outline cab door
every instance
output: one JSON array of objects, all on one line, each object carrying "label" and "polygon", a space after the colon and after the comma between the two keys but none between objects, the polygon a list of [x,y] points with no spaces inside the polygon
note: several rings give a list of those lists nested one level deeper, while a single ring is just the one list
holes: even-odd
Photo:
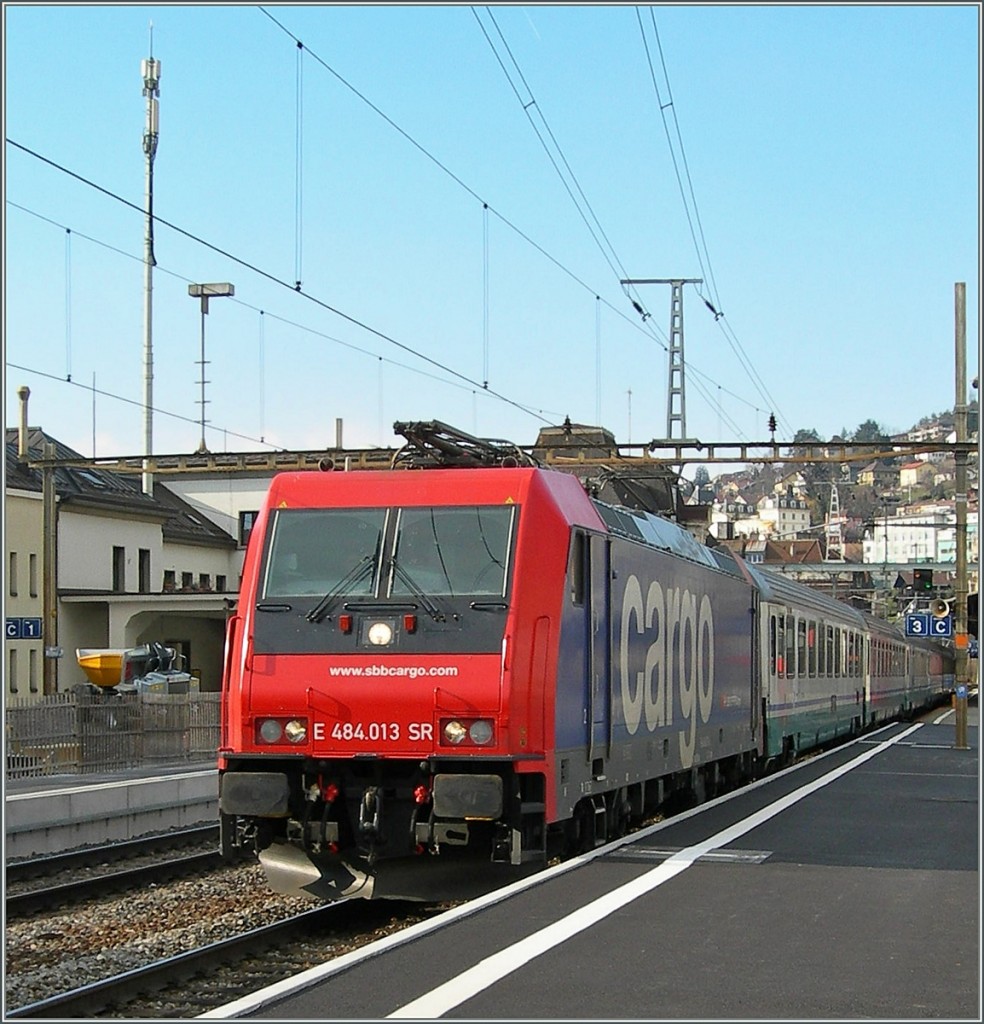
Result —
[{"label": "cab door", "polygon": [[589,761],[608,756],[611,738],[610,722],[611,712],[611,626],[610,603],[611,578],[610,565],[610,539],[604,535],[591,535],[589,539],[589,618],[590,714]]}]

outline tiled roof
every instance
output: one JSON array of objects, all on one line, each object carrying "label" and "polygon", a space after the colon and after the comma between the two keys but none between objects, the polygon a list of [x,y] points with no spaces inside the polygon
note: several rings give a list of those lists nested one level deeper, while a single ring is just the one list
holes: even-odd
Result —
[{"label": "tiled roof", "polygon": [[[214,523],[155,479],[153,496],[143,493],[141,477],[136,474],[123,474],[97,468],[77,467],[59,467],[54,470],[56,492],[63,505],[73,504],[93,508],[105,508],[143,518],[147,517],[161,521],[165,540],[192,542],[225,547],[236,547],[236,540]],[[18,459],[19,431],[15,428],[6,428],[6,488],[40,492],[42,488],[42,473]],[[45,443],[55,444],[55,458],[80,460],[85,457],[37,428],[28,428],[28,457],[42,459]]]}]

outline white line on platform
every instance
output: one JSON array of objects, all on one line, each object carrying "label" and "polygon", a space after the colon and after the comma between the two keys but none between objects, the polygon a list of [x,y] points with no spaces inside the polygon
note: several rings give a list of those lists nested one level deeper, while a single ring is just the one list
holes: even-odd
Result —
[{"label": "white line on platform", "polygon": [[543,929],[485,959],[451,980],[394,1011],[389,1018],[433,1019],[454,1008],[532,960],[673,878],[694,864],[702,855],[732,842],[802,799],[851,771],[920,727],[916,724],[897,736],[861,753],[858,757],[769,805],[702,842],[676,853],[662,864],[619,888],[599,898]]},{"label": "white line on platform", "polygon": [[[749,785],[723,795],[577,857],[545,869],[528,878],[522,879],[348,953],[199,1015],[197,1019],[228,1020],[253,1012],[321,982],[356,965],[476,913],[526,890],[580,867],[623,846],[632,844],[721,804],[775,782],[779,778],[842,752],[843,748],[834,748],[811,759],[757,780]],[[891,738],[866,748],[862,754],[847,767],[835,770],[827,782],[858,765],[921,727],[917,724]],[[410,1006],[420,1006],[420,999],[397,1010],[392,1016],[414,1016],[406,1012]],[[867,743],[874,744],[873,737],[892,727],[883,726],[867,737]],[[820,786],[812,784],[797,792],[805,796]],[[678,859],[691,852],[695,847],[677,854]],[[665,862],[656,870],[666,870]],[[490,977],[489,984],[498,979]]]}]

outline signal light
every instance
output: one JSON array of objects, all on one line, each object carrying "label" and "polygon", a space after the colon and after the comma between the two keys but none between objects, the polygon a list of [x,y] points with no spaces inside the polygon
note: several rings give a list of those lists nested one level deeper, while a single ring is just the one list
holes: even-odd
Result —
[{"label": "signal light", "polygon": [[343,633],[347,634],[351,633],[353,626],[353,618],[351,614],[341,614],[338,618],[338,622],[339,628]]},{"label": "signal light", "polygon": [[409,634],[415,633],[417,625],[417,618],[415,614],[408,613],[403,616],[403,627],[405,632]]},{"label": "signal light", "polygon": [[930,569],[925,569],[915,568],[913,574],[913,588],[915,592],[920,593],[930,592],[933,588],[933,571]]}]

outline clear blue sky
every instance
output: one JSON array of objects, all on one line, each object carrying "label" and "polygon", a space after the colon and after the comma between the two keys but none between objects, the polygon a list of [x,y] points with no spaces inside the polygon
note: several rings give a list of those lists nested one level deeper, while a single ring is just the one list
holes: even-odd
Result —
[{"label": "clear blue sky", "polygon": [[620,278],[705,278],[684,291],[686,433],[704,441],[764,440],[774,411],[780,440],[808,428],[827,438],[871,418],[892,432],[954,404],[954,282],[967,284],[968,387],[978,368],[980,249],[980,5],[825,6],[224,6],[8,4],[4,6],[6,424],[17,424],[17,387],[30,386],[30,421],[87,455],[116,456],[143,452],[144,57],[160,59],[160,135],[155,168],[155,253],[153,337],[155,453],[193,452],[200,438],[200,312],[188,282],[233,282],[236,297],[212,300],[206,323],[206,441],[211,451],[333,446],[340,417],[346,446],[395,445],[394,420],[439,419],[476,434],[531,444],[546,423],[602,421],[623,444],[665,436],[671,292],[667,285],[638,286],[633,296],[650,315],[642,320]]}]

